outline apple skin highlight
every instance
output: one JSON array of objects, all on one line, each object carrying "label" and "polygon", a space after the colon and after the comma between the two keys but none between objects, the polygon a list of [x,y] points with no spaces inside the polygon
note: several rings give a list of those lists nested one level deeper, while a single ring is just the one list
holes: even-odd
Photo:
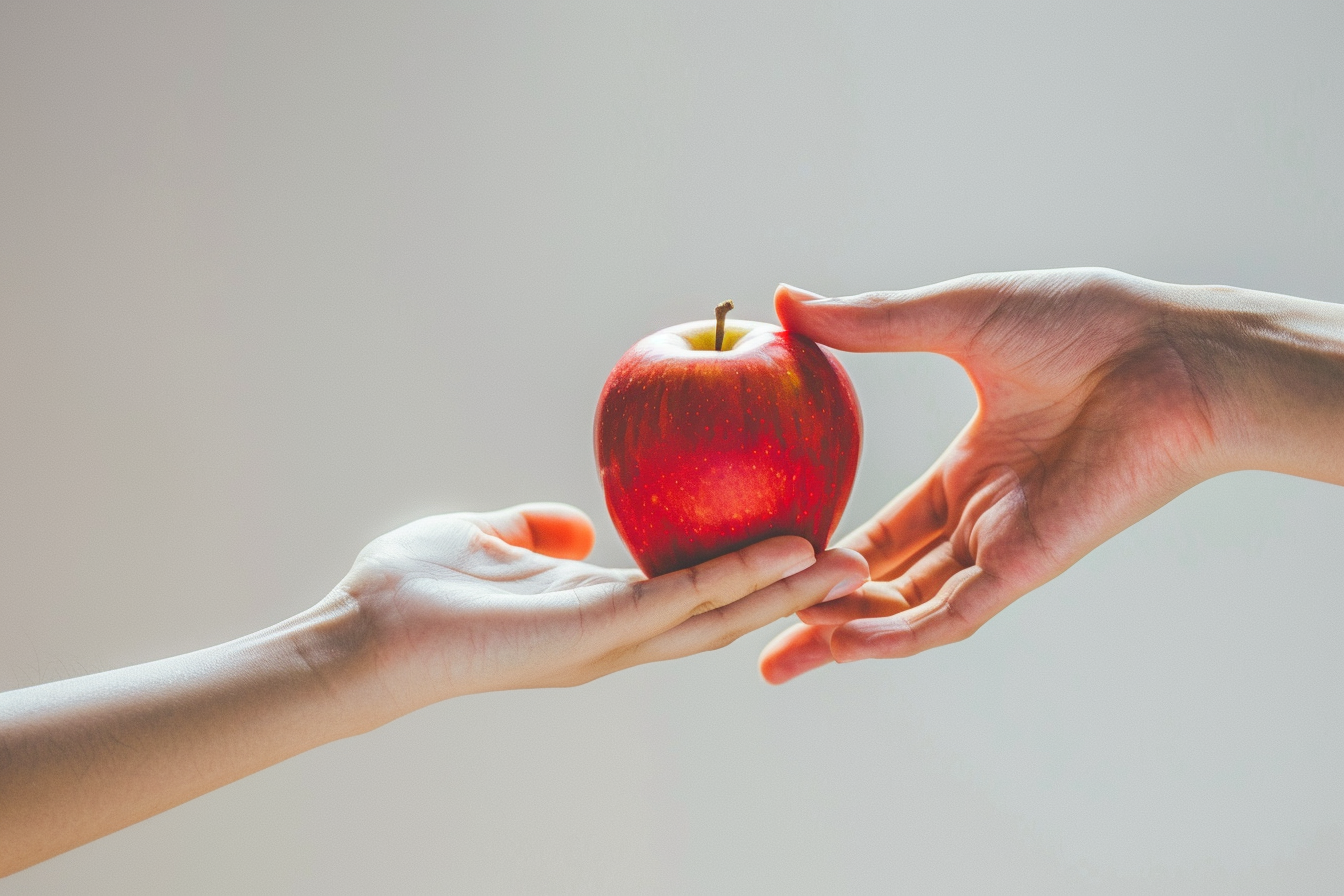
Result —
[{"label": "apple skin highlight", "polygon": [[723,350],[714,351],[715,320],[670,327],[644,338],[622,356],[608,378],[599,400],[595,423],[595,448],[608,509],[619,534],[645,575],[655,576],[693,565],[775,535],[796,535],[807,539],[817,551],[824,550],[839,521],[851,491],[861,449],[862,417],[852,384],[835,355],[808,339],[770,324],[738,320],[727,322]]}]

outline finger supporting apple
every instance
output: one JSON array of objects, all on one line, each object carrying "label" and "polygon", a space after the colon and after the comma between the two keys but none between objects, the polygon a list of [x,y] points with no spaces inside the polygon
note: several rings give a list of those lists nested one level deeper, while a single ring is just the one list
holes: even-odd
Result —
[{"label": "finger supporting apple", "polygon": [[812,547],[806,539],[796,536],[778,536],[721,556],[689,568],[633,583],[629,589],[630,601],[627,607],[627,620],[635,629],[630,634],[642,640],[656,636],[694,616],[733,602],[813,566],[818,561]]},{"label": "finger supporting apple", "polygon": [[849,594],[867,580],[868,566],[862,555],[846,549],[831,549],[817,556],[816,562],[805,569],[737,599],[700,612],[643,645],[641,662],[675,658],[725,646],[747,633],[824,600],[829,596]]}]

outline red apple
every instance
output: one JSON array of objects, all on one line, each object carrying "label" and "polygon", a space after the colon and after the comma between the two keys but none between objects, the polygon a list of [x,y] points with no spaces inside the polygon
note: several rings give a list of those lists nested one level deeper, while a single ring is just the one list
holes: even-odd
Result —
[{"label": "red apple", "polygon": [[716,321],[694,322],[662,330],[642,339],[619,360],[600,394],[595,424],[596,454],[608,508],[617,529],[641,569],[650,577],[684,568],[772,536],[797,535],[808,539],[817,551],[824,550],[837,525],[851,491],[860,452],[862,425],[857,396],[837,357],[807,338],[766,323],[736,320],[721,326],[721,350],[715,350]]}]

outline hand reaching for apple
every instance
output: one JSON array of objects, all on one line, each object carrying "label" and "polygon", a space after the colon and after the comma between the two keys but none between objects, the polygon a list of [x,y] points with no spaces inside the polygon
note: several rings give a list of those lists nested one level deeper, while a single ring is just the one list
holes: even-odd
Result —
[{"label": "hand reaching for apple", "polygon": [[848,351],[932,351],[956,359],[973,379],[980,409],[931,469],[841,544],[866,556],[875,580],[851,596],[809,608],[762,652],[761,672],[775,684],[831,661],[905,656],[966,638],[1009,603],[1061,573],[1091,549],[1202,480],[1236,469],[1271,469],[1344,485],[1344,307],[1245,290],[1163,284],[1105,270],[1082,269],[976,276],[905,292],[827,299],[783,286],[776,294],[777,313],[785,328]]},{"label": "hand reaching for apple", "polygon": [[490,690],[575,685],[636,664],[678,657],[727,645],[739,636],[827,597],[849,593],[868,576],[863,557],[841,548],[816,555],[805,538],[775,537],[682,571],[647,579],[634,570],[609,570],[579,562],[593,545],[592,525],[582,513],[564,505],[532,504],[494,513],[441,515],[411,523],[370,543],[334,592],[312,609],[252,636],[170,659],[0,694],[0,877],[99,837],[323,743],[369,730],[415,709],[446,698]]}]

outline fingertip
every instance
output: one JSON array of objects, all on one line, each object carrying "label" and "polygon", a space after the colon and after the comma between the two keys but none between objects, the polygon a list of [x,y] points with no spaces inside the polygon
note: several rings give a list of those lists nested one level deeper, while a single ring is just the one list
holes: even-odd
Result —
[{"label": "fingertip", "polygon": [[775,289],[774,300],[776,315],[785,330],[804,331],[806,317],[805,306],[813,302],[826,301],[824,296],[782,283]]},{"label": "fingertip", "polygon": [[886,335],[887,311],[884,305],[873,300],[880,294],[865,293],[861,295],[835,298],[823,296],[782,284],[775,293],[775,310],[782,327],[836,349],[851,351],[873,351],[886,349]]},{"label": "fingertip", "polygon": [[813,566],[819,559],[810,542],[799,536],[786,535],[773,537],[743,550],[755,552],[762,563],[775,580],[787,578]]},{"label": "fingertip", "polygon": [[763,650],[758,661],[758,670],[763,680],[772,685],[779,685],[827,663],[832,659],[827,641],[828,630],[806,625],[795,625],[776,636]]},{"label": "fingertip", "polygon": [[869,579],[869,571],[867,562],[861,555],[846,549],[830,549],[817,556],[819,570],[825,572],[826,578],[832,583],[820,602],[830,601],[851,594],[865,584]]},{"label": "fingertip", "polygon": [[764,650],[758,659],[758,672],[764,682],[773,686],[778,686],[788,681],[793,676],[789,674],[781,666],[776,657],[767,655]]},{"label": "fingertip", "polygon": [[554,502],[537,502],[510,508],[526,520],[532,539],[531,550],[554,558],[580,560],[588,556],[595,544],[595,531],[591,520],[585,512],[571,505]]},{"label": "fingertip", "polygon": [[527,517],[570,518],[579,518],[592,525],[590,519],[584,511],[570,504],[562,502],[527,502],[507,508],[502,512],[507,513],[511,512],[521,514]]},{"label": "fingertip", "polygon": [[780,301],[811,302],[825,299],[828,297],[785,283],[781,283],[776,287],[775,296],[776,302]]},{"label": "fingertip", "polygon": [[870,569],[867,559],[858,551],[844,547],[836,547],[826,550],[825,555],[836,557],[837,561],[850,569],[857,574],[861,574],[866,582],[870,574]]},{"label": "fingertip", "polygon": [[550,555],[561,559],[584,560],[590,555],[595,544],[595,531],[591,522],[585,517],[581,522],[575,525],[570,531],[564,548],[557,547],[556,552]]},{"label": "fingertip", "polygon": [[960,350],[965,338],[965,324],[979,307],[979,295],[960,289],[952,290],[937,285],[916,290],[867,292],[843,297],[825,298],[789,287],[776,291],[776,313],[783,327],[836,349],[854,352],[900,351],[929,351],[952,353]]}]

